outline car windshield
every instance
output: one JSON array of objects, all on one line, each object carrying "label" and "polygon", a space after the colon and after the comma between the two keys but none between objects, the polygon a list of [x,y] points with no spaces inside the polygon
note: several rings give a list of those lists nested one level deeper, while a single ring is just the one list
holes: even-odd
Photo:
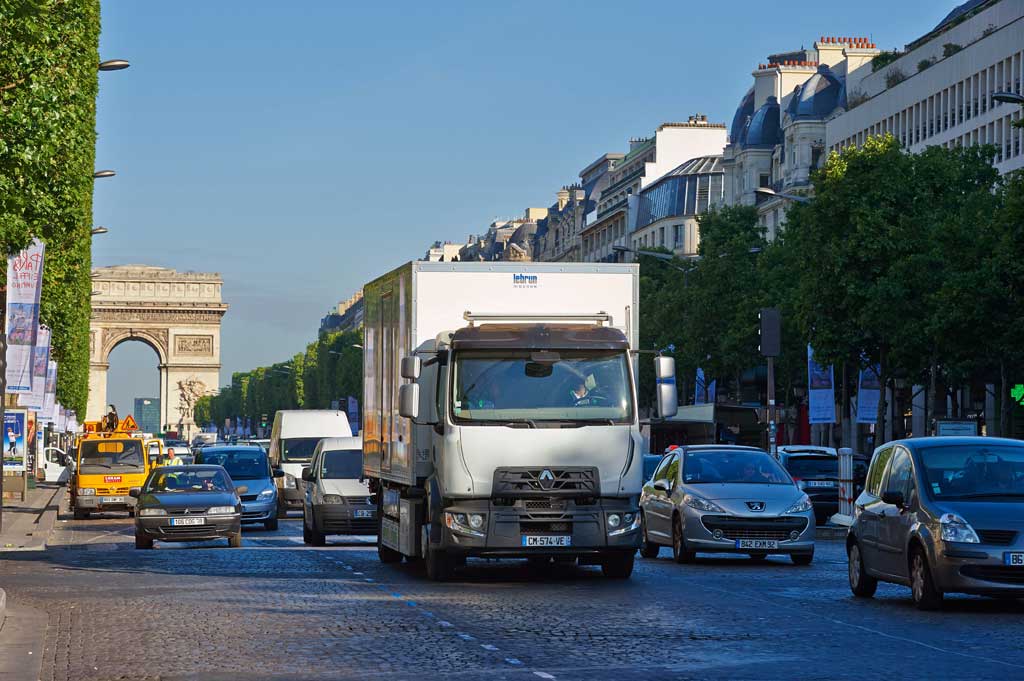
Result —
[{"label": "car windshield", "polygon": [[81,460],[81,467],[85,473],[89,467],[110,468],[138,468],[144,466],[143,450],[141,441],[137,440],[85,440],[80,444]]},{"label": "car windshield", "polygon": [[213,450],[205,449],[202,453],[202,463],[220,465],[225,469],[233,480],[243,480],[266,479],[271,477],[269,464],[266,456],[261,449],[247,448],[249,449],[223,450]]},{"label": "car windshield", "polygon": [[933,497],[937,499],[979,499],[1001,497],[1024,497],[1024,446],[976,444],[963,445],[943,445],[924,447],[919,450],[927,484]]},{"label": "car windshield", "polygon": [[306,438],[296,438],[282,439],[281,444],[281,462],[306,462],[311,461],[316,446],[322,438],[318,437],[308,437]]},{"label": "car windshield", "polygon": [[617,351],[461,351],[454,360],[452,415],[457,423],[491,423],[496,424],[521,423],[531,426],[544,421],[567,421],[600,424],[630,423],[634,411],[626,353]]},{"label": "car windshield", "polygon": [[790,456],[785,467],[793,478],[808,478],[823,477],[836,478],[838,474],[838,458],[815,456]]},{"label": "car windshield", "polygon": [[333,450],[324,452],[321,478],[328,479],[359,479],[362,474],[362,450],[358,449]]},{"label": "car windshield", "polygon": [[764,452],[736,450],[690,451],[686,453],[683,472],[684,484],[724,483],[757,484],[793,484],[792,479],[773,457]]},{"label": "car windshield", "polygon": [[194,469],[171,468],[162,469],[150,476],[144,491],[156,493],[226,492],[232,489],[223,470],[217,469]]}]

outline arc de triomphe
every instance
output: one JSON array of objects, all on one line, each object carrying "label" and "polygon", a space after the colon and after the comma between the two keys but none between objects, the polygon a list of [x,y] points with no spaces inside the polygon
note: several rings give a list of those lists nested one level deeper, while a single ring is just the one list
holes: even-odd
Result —
[{"label": "arc de triomphe", "polygon": [[161,424],[164,431],[193,430],[192,409],[197,398],[219,388],[220,352],[220,322],[228,307],[221,299],[222,280],[218,274],[175,271],[171,269],[141,265],[124,265],[92,269],[93,289],[90,338],[90,375],[87,420],[97,420],[104,415],[107,403],[107,378],[110,352],[124,341],[135,340],[144,342],[154,349],[159,359]]}]

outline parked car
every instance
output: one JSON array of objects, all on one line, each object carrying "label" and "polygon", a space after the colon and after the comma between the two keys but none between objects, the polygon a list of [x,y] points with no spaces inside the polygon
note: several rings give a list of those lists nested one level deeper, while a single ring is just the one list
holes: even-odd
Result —
[{"label": "parked car", "polygon": [[236,487],[225,469],[214,465],[195,465],[191,466],[166,466],[153,469],[141,488],[132,488],[128,494],[137,499],[135,517],[135,543],[137,549],[152,549],[156,540],[170,542],[210,540],[225,537],[233,549],[241,546],[241,519],[242,507],[239,495],[247,494],[247,486]]},{"label": "parked car", "polygon": [[810,498],[815,512],[816,521],[819,525],[827,523],[831,517],[839,512],[839,468],[838,453],[834,448],[797,445],[787,445],[778,447],[778,457],[780,462],[800,488],[806,492]]},{"label": "parked car", "polygon": [[915,605],[924,610],[938,608],[946,592],[1024,598],[1024,441],[984,437],[926,437],[887,443],[874,452],[865,489],[855,502],[855,518],[847,540],[849,584],[855,596],[872,597],[880,580],[910,586]]},{"label": "parked car", "polygon": [[304,482],[303,515],[303,538],[305,543],[320,547],[325,544],[327,535],[338,534],[353,534],[372,535],[377,533],[376,505],[362,476],[362,440],[357,437],[325,438],[318,443],[314,451],[310,466],[302,469],[301,477]]},{"label": "parked car", "polygon": [[787,554],[797,565],[808,565],[813,561],[815,530],[813,507],[810,500],[775,459],[761,449],[731,445],[692,445],[675,449],[663,457],[650,481],[643,488],[640,504],[643,539],[641,555],[648,558],[656,557],[662,545],[671,545],[675,561],[682,563],[692,562],[698,552],[749,554],[752,559],[761,560],[769,554]]},{"label": "parked car", "polygon": [[264,523],[265,530],[276,531],[280,525],[277,516],[277,501],[278,493],[274,478],[284,476],[283,471],[271,469],[267,456],[263,449],[257,446],[219,446],[209,445],[202,448],[196,458],[198,464],[213,464],[223,466],[233,480],[244,481],[248,492],[241,497],[243,508],[242,523]]}]

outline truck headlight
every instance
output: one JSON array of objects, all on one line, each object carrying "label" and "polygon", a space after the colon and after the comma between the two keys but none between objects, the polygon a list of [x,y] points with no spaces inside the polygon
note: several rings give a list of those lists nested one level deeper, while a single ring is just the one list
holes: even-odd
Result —
[{"label": "truck headlight", "polygon": [[208,515],[224,515],[237,513],[235,507],[231,506],[216,506],[210,508],[207,512]]},{"label": "truck headlight", "polygon": [[292,475],[287,473],[284,477],[284,488],[289,489],[297,489],[296,478]]},{"label": "truck headlight", "polygon": [[167,514],[165,509],[161,508],[144,508],[139,511],[138,515],[141,517],[154,516],[166,516]]},{"label": "truck headlight", "polygon": [[[482,538],[486,536],[484,532],[480,531],[484,526],[486,517],[482,514],[468,514],[456,512],[445,512],[445,524],[452,532],[469,536]],[[478,523],[478,527],[474,528],[473,523]]]},{"label": "truck headlight", "polygon": [[93,488],[77,488],[77,495],[84,496],[94,496],[97,491]]},{"label": "truck headlight", "polygon": [[980,543],[980,540],[975,531],[967,521],[958,515],[951,513],[946,513],[940,518],[941,532],[941,538],[945,541],[963,543]]},{"label": "truck headlight", "polygon": [[640,525],[639,513],[634,512],[617,512],[608,514],[607,518],[608,532],[608,536],[617,536],[629,533],[638,530]]},{"label": "truck headlight", "polygon": [[275,489],[272,487],[262,490],[259,494],[256,500],[263,501],[272,499],[275,495]]},{"label": "truck headlight", "polygon": [[331,494],[323,494],[323,504],[339,504],[343,503],[343,498],[341,495]]}]

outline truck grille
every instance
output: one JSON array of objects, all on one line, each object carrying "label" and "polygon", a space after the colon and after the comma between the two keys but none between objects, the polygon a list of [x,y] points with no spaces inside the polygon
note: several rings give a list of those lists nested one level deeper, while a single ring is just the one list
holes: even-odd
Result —
[{"label": "truck grille", "polygon": [[572,534],[572,523],[564,521],[549,522],[527,521],[520,521],[520,530],[522,534],[531,535],[558,534]]},{"label": "truck grille", "polygon": [[130,488],[128,487],[108,487],[104,488],[96,487],[96,495],[101,496],[124,496],[128,495]]},{"label": "truck grille", "polygon": [[760,539],[784,541],[789,540],[791,532],[796,531],[802,533],[807,525],[807,520],[803,518],[775,518],[753,519],[724,516],[710,516],[706,515],[701,518],[701,522],[708,531],[712,532],[718,529],[722,530],[724,538],[735,540],[740,539]]},{"label": "truck grille", "polygon": [[1007,530],[978,530],[979,537],[982,543],[996,545],[1009,545],[1013,543],[1017,535],[1017,531]]},{"label": "truck grille", "polygon": [[493,496],[520,497],[524,496],[535,497],[568,496],[600,496],[598,473],[596,467],[574,467],[554,468],[532,467],[517,467],[515,468],[500,468],[495,471],[492,490]]}]

